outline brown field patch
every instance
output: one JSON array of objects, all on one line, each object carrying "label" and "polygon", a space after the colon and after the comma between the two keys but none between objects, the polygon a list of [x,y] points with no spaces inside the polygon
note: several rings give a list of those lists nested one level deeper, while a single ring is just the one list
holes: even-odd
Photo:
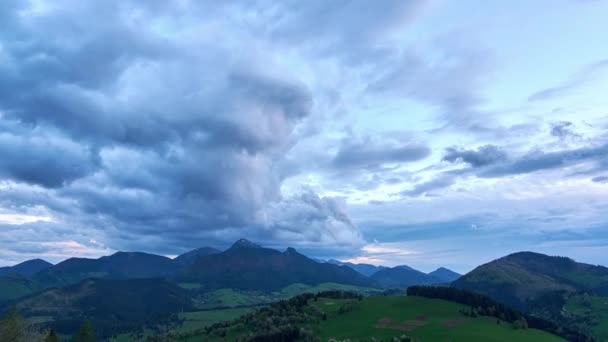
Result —
[{"label": "brown field patch", "polygon": [[420,320],[409,320],[402,322],[402,326],[403,325],[417,326],[417,327],[426,325],[427,323],[426,321]]},{"label": "brown field patch", "polygon": [[417,327],[418,326],[404,325],[399,325],[390,327],[392,329],[403,331],[412,331],[416,329]]},{"label": "brown field patch", "polygon": [[466,322],[466,320],[461,318],[457,319],[453,319],[446,321],[442,323],[443,326],[451,328],[454,327],[461,325]]},{"label": "brown field patch", "polygon": [[415,318],[415,319],[419,321],[424,321],[429,317],[426,315],[420,315]]},{"label": "brown field patch", "polygon": [[383,318],[378,320],[378,323],[387,324],[387,323],[391,323],[395,321],[395,319],[389,317],[385,317]]}]

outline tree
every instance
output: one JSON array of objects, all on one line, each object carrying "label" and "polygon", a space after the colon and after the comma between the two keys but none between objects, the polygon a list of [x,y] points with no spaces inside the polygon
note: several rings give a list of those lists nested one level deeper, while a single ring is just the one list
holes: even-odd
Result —
[{"label": "tree", "polygon": [[15,306],[13,306],[4,318],[0,323],[0,342],[9,342],[20,341],[22,338],[25,323],[23,318],[18,314]]},{"label": "tree", "polygon": [[59,342],[58,336],[57,336],[56,332],[52,329],[50,329],[44,341],[47,342]]},{"label": "tree", "polygon": [[74,338],[74,342],[95,342],[94,333],[91,323],[87,320],[85,320],[79,331]]}]

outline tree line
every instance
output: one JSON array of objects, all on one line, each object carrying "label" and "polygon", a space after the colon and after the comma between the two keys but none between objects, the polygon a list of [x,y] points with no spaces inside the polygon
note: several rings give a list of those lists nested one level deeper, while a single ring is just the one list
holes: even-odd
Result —
[{"label": "tree line", "polygon": [[[61,341],[56,331],[53,328],[44,330],[38,325],[30,323],[18,313],[15,307],[12,307],[0,322],[0,342],[59,342]],[[72,339],[64,340],[64,342],[95,342],[95,334],[91,323],[86,319],[80,328],[73,337]]]}]

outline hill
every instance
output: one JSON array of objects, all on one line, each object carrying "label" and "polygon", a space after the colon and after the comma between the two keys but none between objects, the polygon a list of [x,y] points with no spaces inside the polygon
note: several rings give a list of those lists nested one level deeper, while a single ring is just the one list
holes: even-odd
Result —
[{"label": "hill", "polygon": [[423,341],[563,341],[560,337],[535,329],[514,329],[513,324],[490,317],[469,317],[463,314],[469,307],[449,301],[412,296],[390,296],[358,297],[338,292],[329,292],[316,295],[303,295],[263,308],[227,323],[216,324],[194,333],[180,336],[177,340],[232,341],[247,338],[252,341],[263,340],[292,340],[319,337],[321,341],[327,341],[333,338],[339,340],[369,340],[373,338],[391,341],[404,335]]},{"label": "hill", "polygon": [[328,282],[361,286],[371,286],[372,282],[367,278],[347,267],[317,262],[299,253],[294,248],[289,248],[282,252],[272,249],[260,247],[246,240],[239,240],[230,248],[223,252],[209,255],[199,258],[193,265],[182,272],[178,278],[185,282],[198,282],[208,289],[225,288],[232,288],[244,290],[274,291],[295,283],[300,283],[308,285],[315,285]]},{"label": "hill", "polygon": [[29,295],[44,288],[41,285],[27,277],[17,274],[8,274],[6,275],[0,276],[0,306],[6,303],[15,299]]},{"label": "hill", "polygon": [[453,282],[454,281],[461,277],[462,275],[446,268],[442,267],[441,267],[429,273],[428,274],[428,275],[435,278],[447,283]]},{"label": "hill", "polygon": [[104,279],[88,279],[60,289],[50,289],[18,301],[16,305],[18,311],[33,320],[52,322],[52,327],[62,333],[71,334],[82,324],[83,318],[89,319],[103,338],[112,334],[123,331],[137,329],[148,322],[154,321],[159,324],[168,319],[172,314],[193,309],[191,302],[186,290],[166,281],[158,279],[130,279],[126,280]]},{"label": "hill", "polygon": [[37,273],[41,271],[49,268],[54,265],[42,259],[33,259],[18,264],[13,266],[7,267],[0,267],[0,275],[11,274],[15,274],[29,276]]},{"label": "hill", "polygon": [[48,288],[73,284],[88,278],[102,278],[119,279],[142,278],[163,277],[177,272],[178,268],[174,262],[169,258],[152,254],[137,252],[118,252],[109,256],[105,256],[97,259],[75,258],[70,258],[36,274],[33,279]]},{"label": "hill", "polygon": [[201,247],[203,248],[198,248],[180,255],[173,259],[176,263],[182,266],[187,266],[191,265],[199,258],[203,256],[214,254],[221,252],[220,250],[210,247]]},{"label": "hill", "polygon": [[480,266],[455,281],[452,286],[485,294],[502,302],[525,310],[529,303],[556,292],[586,292],[604,296],[608,295],[608,268],[580,263],[568,258],[551,256],[529,252],[520,252],[501,258]]},{"label": "hill", "polygon": [[381,270],[387,268],[384,266],[377,266],[369,264],[357,264],[349,262],[343,262],[333,259],[331,259],[326,262],[336,265],[342,266],[346,266],[352,269],[365,276],[369,277]]},{"label": "hill", "polygon": [[470,290],[487,295],[501,302],[515,307],[539,317],[542,317],[565,326],[572,327],[595,336],[601,340],[608,339],[608,268],[581,263],[568,258],[550,256],[529,252],[520,252],[501,258],[480,266],[452,283],[453,287]]},{"label": "hill", "polygon": [[423,285],[443,283],[444,281],[412,268],[408,266],[398,266],[391,268],[386,268],[378,271],[370,277],[376,283],[385,288],[405,287],[413,285]]}]

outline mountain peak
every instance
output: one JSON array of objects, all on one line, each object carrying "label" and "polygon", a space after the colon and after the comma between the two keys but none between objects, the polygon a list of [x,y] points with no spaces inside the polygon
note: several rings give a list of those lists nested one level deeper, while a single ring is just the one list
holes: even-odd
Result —
[{"label": "mountain peak", "polygon": [[296,249],[292,247],[288,247],[284,252],[286,254],[299,254]]},{"label": "mountain peak", "polygon": [[260,248],[262,247],[246,239],[240,239],[234,243],[231,247],[230,249],[243,249],[248,248],[246,249],[253,248]]}]

